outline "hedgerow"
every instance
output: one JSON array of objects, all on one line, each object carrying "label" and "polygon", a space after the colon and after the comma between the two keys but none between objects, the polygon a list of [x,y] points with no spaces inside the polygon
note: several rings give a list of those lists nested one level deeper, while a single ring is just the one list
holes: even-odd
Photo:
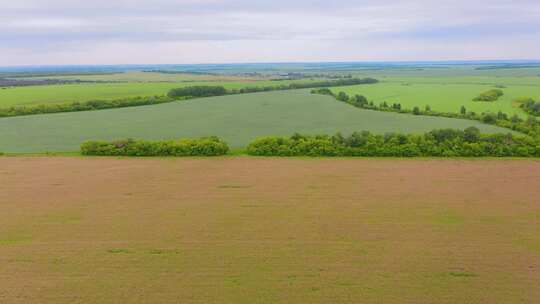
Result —
[{"label": "hedgerow", "polygon": [[310,92],[313,94],[320,94],[332,96],[338,100],[359,108],[370,110],[408,114],[441,117],[474,120],[493,125],[505,128],[525,134],[536,138],[540,138],[540,122],[535,117],[531,116],[525,120],[516,115],[510,116],[500,111],[497,113],[486,112],[488,113],[477,113],[469,111],[462,105],[459,112],[443,112],[433,111],[430,106],[426,106],[424,110],[414,106],[413,110],[403,108],[400,103],[387,104],[387,102],[383,102],[378,105],[361,95],[350,96],[344,92],[340,92],[336,95],[330,90],[326,88],[321,89],[315,89]]},{"label": "hedgerow", "polygon": [[72,112],[98,110],[116,108],[150,105],[172,102],[174,99],[164,96],[155,96],[151,97],[135,97],[112,100],[94,100],[83,102],[75,102],[64,104],[51,104],[32,106],[18,106],[7,108],[0,108],[0,117],[7,117],[28,115],[45,114],[65,112]]},{"label": "hedgerow", "polygon": [[207,137],[198,139],[186,139],[166,141],[149,141],[128,139],[109,142],[107,141],[92,141],[86,142],[81,145],[81,152],[83,155],[104,156],[196,156],[218,156],[227,154],[229,150],[228,144],[216,137]]},{"label": "hedgerow", "polygon": [[381,157],[485,157],[489,156],[496,157],[540,157],[540,147],[538,142],[529,137],[506,134],[484,135],[475,127],[471,127],[463,131],[451,129],[436,130],[420,135],[411,135],[395,133],[390,133],[383,135],[372,134],[368,131],[356,132],[347,137],[337,134],[333,136],[324,135],[312,136],[301,135],[297,134],[291,137],[268,137],[259,139],[250,144],[247,149],[248,154],[256,156],[354,156]]}]

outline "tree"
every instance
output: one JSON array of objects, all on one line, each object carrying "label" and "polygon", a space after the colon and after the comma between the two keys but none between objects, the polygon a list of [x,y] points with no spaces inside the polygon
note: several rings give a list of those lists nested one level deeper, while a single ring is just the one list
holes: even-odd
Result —
[{"label": "tree", "polygon": [[416,115],[420,115],[421,113],[420,109],[418,108],[420,107],[415,106],[413,109],[413,114]]},{"label": "tree", "polygon": [[467,112],[465,106],[461,106],[460,112],[462,115],[466,115]]},{"label": "tree", "polygon": [[474,127],[470,127],[464,130],[464,140],[471,143],[475,143],[479,141],[480,137],[480,131],[478,128]]},{"label": "tree", "polygon": [[428,105],[426,105],[425,110],[426,112],[430,112],[431,111],[431,107]]},{"label": "tree", "polygon": [[341,101],[347,102],[349,100],[349,96],[344,92],[339,92],[337,98],[340,102]]}]

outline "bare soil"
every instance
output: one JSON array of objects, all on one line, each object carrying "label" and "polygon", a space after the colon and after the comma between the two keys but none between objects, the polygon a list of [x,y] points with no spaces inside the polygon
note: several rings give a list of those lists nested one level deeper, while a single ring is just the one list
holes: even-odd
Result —
[{"label": "bare soil", "polygon": [[0,161],[0,303],[416,303],[539,303],[540,292],[540,162],[523,160],[397,160],[230,158],[202,159],[151,159],[3,157]]}]

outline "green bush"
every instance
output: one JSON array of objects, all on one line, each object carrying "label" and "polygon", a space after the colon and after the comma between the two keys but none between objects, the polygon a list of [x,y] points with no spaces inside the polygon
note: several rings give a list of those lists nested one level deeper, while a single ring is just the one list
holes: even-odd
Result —
[{"label": "green bush", "polygon": [[498,89],[494,89],[481,93],[480,95],[473,99],[475,101],[479,101],[490,102],[498,100],[500,97],[504,95],[504,93],[502,90]]},{"label": "green bush", "polygon": [[173,141],[158,141],[154,142],[148,141],[128,139],[109,142],[105,141],[90,141],[86,142],[81,145],[81,152],[83,155],[106,156],[198,156],[218,156],[227,154],[229,150],[228,144],[216,137],[207,137],[198,139],[185,139]]},{"label": "green bush", "polygon": [[281,137],[267,137],[256,140],[248,146],[247,153],[256,156],[358,156],[381,157],[416,157],[420,156],[429,157],[510,157],[514,156],[525,157],[540,157],[540,143],[528,137],[505,134],[484,135],[476,128],[472,127],[465,130],[444,129],[431,131],[422,135],[410,135],[394,133],[390,133],[383,135],[376,135],[366,131],[362,132],[356,132],[347,137],[337,134],[333,136],[322,135],[316,136],[306,136],[297,134],[289,138]]},{"label": "green bush", "polygon": [[540,102],[536,102],[534,99],[527,97],[523,97],[516,99],[515,102],[518,103],[523,110],[528,113],[535,116],[540,116]]}]

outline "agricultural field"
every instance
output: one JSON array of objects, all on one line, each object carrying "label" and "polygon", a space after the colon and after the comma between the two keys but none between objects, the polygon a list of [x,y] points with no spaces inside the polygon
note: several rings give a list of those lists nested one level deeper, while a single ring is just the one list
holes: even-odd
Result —
[{"label": "agricultural field", "polygon": [[336,101],[333,97],[310,94],[308,90],[295,90],[225,96],[190,100],[157,105],[107,110],[27,116],[0,119],[0,151],[15,153],[69,152],[78,150],[81,143],[90,140],[107,140],[130,138],[154,140],[188,138],[207,136],[219,136],[235,149],[245,148],[250,142],[259,137],[283,135],[288,136],[297,132],[305,134],[333,134],[340,132],[347,134],[357,131],[368,130],[380,134],[388,132],[422,133],[441,128],[455,128],[464,129],[471,126],[477,126],[484,133],[508,133],[509,130],[481,123],[476,121],[435,117],[407,115],[364,110]]},{"label": "agricultural field", "polygon": [[0,221],[0,303],[360,303],[506,303],[536,303],[540,296],[540,206],[537,199],[540,185],[540,161],[460,160],[386,160],[237,158],[191,159],[131,159],[60,157],[2,157],[0,161],[0,214],[6,215]]},{"label": "agricultural field", "polygon": [[[400,102],[403,108],[412,109],[417,106],[423,109],[428,105],[435,111],[444,112],[455,112],[459,113],[461,106],[465,106],[468,111],[473,111],[477,113],[490,112],[496,113],[500,111],[509,115],[517,115],[521,117],[527,117],[526,113],[514,102],[517,98],[526,96],[540,101],[540,77],[435,77],[431,78],[419,77],[389,77],[381,79],[380,83],[369,86],[340,87],[332,89],[336,93],[343,91],[350,95],[360,94],[377,104],[385,101],[390,104]],[[477,102],[472,100],[484,91],[496,88],[496,86],[503,86],[504,96],[494,102]]]},{"label": "agricultural field", "polygon": [[189,82],[212,81],[234,82],[239,81],[247,81],[247,82],[260,80],[259,78],[251,77],[244,77],[224,75],[207,75],[203,74],[199,75],[195,74],[171,74],[150,72],[132,71],[133,72],[103,74],[81,75],[56,75],[32,77],[22,77],[22,79],[51,79],[70,80],[93,81],[129,82]]},{"label": "agricultural field", "polygon": [[15,88],[0,89],[0,108],[15,106],[25,106],[47,104],[53,104],[75,102],[81,102],[98,99],[109,100],[130,97],[145,96],[166,95],[169,90],[175,88],[188,86],[207,85],[207,86],[216,85],[224,86],[228,89],[238,89],[253,86],[276,86],[282,84],[288,84],[292,81],[248,81],[226,82],[218,81],[216,82],[210,81],[204,82],[147,82],[141,83],[137,82],[115,83],[97,83],[58,85],[19,87]]}]

